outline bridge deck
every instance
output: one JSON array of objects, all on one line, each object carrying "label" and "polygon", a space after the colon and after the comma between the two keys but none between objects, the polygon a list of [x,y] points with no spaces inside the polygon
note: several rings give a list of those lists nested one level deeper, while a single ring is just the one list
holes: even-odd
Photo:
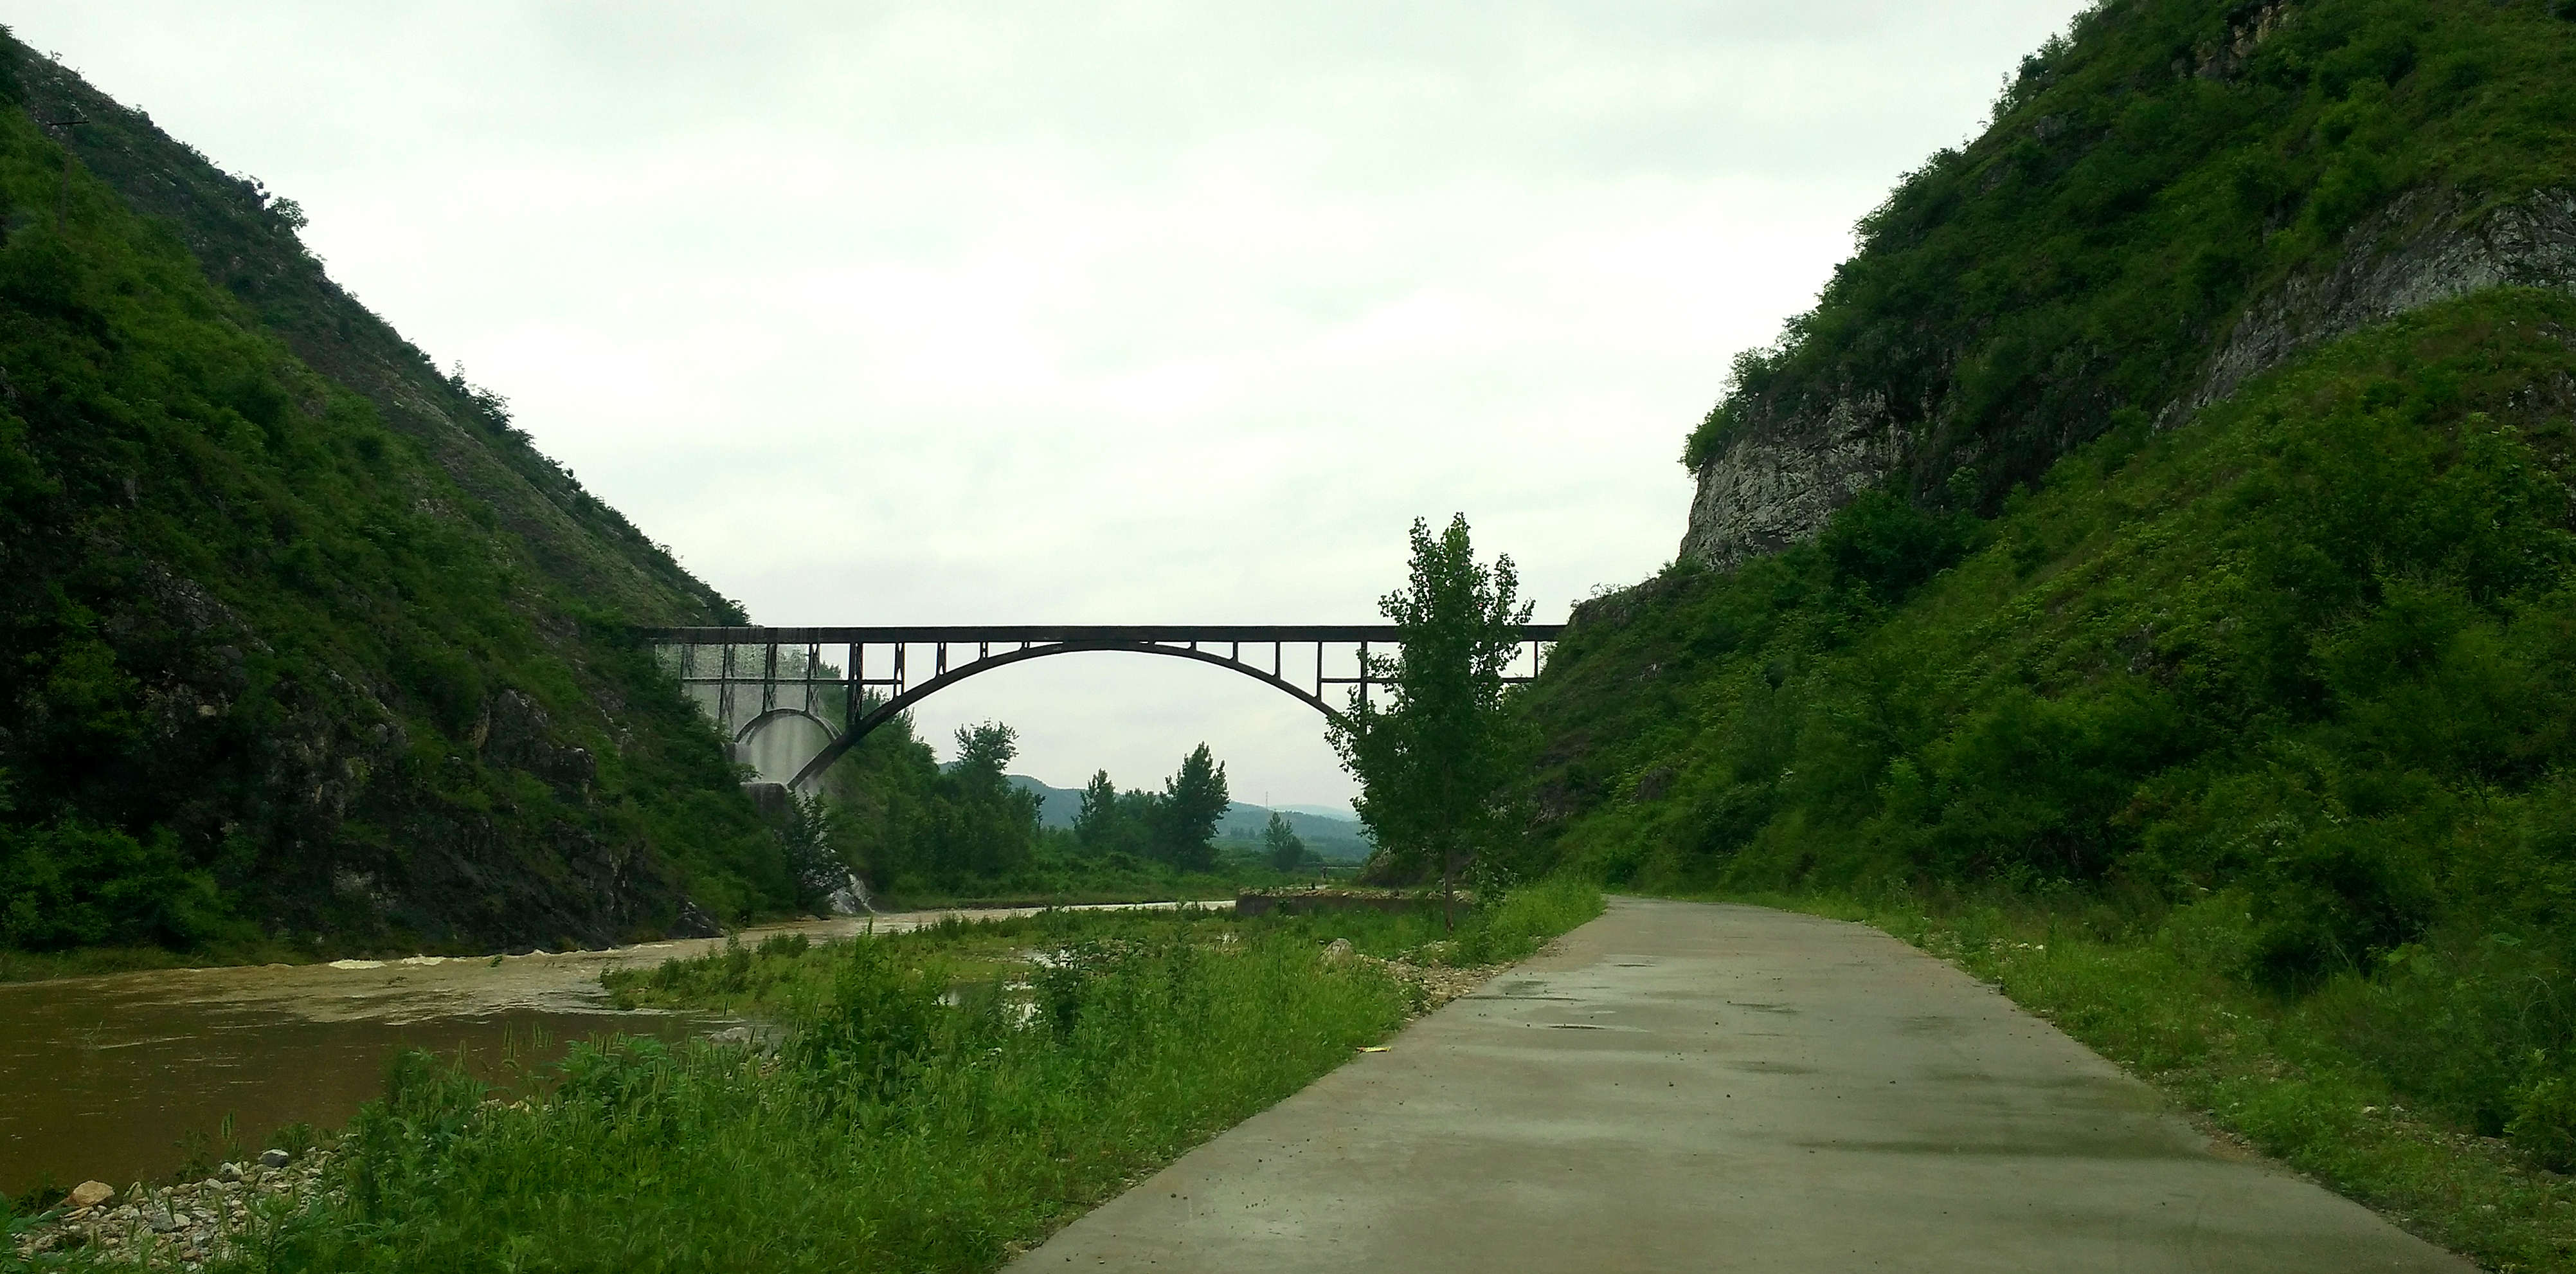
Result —
[{"label": "bridge deck", "polygon": [[[984,625],[816,627],[680,627],[643,630],[648,641],[705,645],[816,645],[975,642],[1048,644],[1102,642],[1398,642],[1402,631],[1393,624],[1368,625]],[[1515,632],[1519,641],[1558,641],[1566,625],[1516,625]]]},{"label": "bridge deck", "polygon": [[[677,627],[640,630],[676,679],[738,744],[748,746],[764,725],[793,718],[812,721],[829,741],[795,768],[790,784],[802,788],[876,727],[902,714],[925,697],[975,674],[1058,654],[1123,651],[1189,659],[1221,666],[1291,694],[1334,722],[1345,719],[1326,694],[1346,687],[1363,707],[1372,688],[1387,683],[1370,645],[1401,649],[1404,631],[1397,625],[1166,625],[937,625],[776,627]],[[1528,672],[1506,668],[1503,682],[1524,684],[1537,676],[1545,647],[1561,638],[1565,625],[1515,625],[1510,628],[1514,646],[1527,645]],[[930,646],[929,677],[916,681],[912,646]],[[1292,671],[1285,654],[1291,645],[1315,648],[1310,677],[1302,656]],[[882,648],[889,657],[870,675],[870,647]],[[824,652],[839,647],[847,657],[836,667]],[[712,652],[717,667],[702,670],[699,660]],[[1332,647],[1350,647],[1337,659],[1327,658]],[[766,772],[784,762],[756,761]],[[748,667],[737,658],[746,649],[753,654]],[[756,705],[738,690],[757,690]],[[1332,675],[1343,666],[1354,675]]]}]

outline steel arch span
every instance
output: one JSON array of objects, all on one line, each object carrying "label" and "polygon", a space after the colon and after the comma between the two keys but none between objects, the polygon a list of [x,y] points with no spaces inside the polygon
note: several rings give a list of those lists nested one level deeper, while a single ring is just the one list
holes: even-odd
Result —
[{"label": "steel arch span", "polygon": [[[642,634],[683,688],[738,743],[748,743],[765,723],[791,716],[815,720],[833,737],[791,775],[763,775],[802,791],[867,734],[941,690],[985,671],[1056,655],[1105,652],[1140,653],[1188,659],[1235,671],[1298,699],[1330,720],[1342,715],[1326,698],[1329,686],[1351,686],[1364,698],[1372,684],[1366,657],[1372,647],[1400,647],[1400,630],[1392,625],[1208,626],[977,626],[821,628],[681,628],[649,630]],[[1514,637],[1530,647],[1527,671],[1506,678],[1522,683],[1536,676],[1545,646],[1559,639],[1563,625],[1521,625]],[[931,653],[929,677],[915,682],[913,652],[923,646]],[[879,652],[876,675],[870,675],[870,652]],[[1287,656],[1292,646],[1300,657],[1292,668]]]}]

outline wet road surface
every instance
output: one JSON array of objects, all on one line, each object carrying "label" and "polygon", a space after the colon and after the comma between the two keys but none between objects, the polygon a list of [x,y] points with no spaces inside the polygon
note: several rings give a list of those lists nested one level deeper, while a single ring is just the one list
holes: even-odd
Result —
[{"label": "wet road surface", "polygon": [[1862,926],[1749,907],[1615,899],[1606,915],[1293,1097],[1208,1143],[1023,1256],[1013,1270],[1306,1271],[2104,1271],[2469,1272],[2471,1264],[2404,1233],[2360,1206],[2270,1167],[2222,1154],[2143,1085],[1961,971]]}]

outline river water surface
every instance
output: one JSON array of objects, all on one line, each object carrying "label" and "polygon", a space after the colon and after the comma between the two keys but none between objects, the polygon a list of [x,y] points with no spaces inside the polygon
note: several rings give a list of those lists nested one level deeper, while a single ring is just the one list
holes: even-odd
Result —
[{"label": "river water surface", "polygon": [[[220,1131],[228,1115],[241,1147],[254,1155],[272,1130],[299,1121],[330,1129],[380,1094],[384,1064],[396,1049],[417,1047],[466,1058],[490,1077],[503,1078],[505,1045],[523,1062],[557,1057],[569,1042],[617,1032],[679,1039],[735,1024],[719,1015],[616,1011],[597,979],[606,970],[704,953],[722,940],[681,940],[595,952],[157,971],[0,985],[0,1193],[98,1178],[116,1186],[168,1177],[198,1153],[221,1158]],[[977,919],[1030,914],[1033,909],[983,909],[813,921],[745,931],[746,944],[780,933],[805,933],[816,940],[906,930],[951,914]]]}]

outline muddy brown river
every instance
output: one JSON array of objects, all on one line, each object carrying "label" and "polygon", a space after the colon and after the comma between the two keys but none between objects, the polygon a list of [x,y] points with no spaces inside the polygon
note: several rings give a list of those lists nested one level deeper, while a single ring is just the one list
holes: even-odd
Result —
[{"label": "muddy brown river", "polygon": [[[491,1076],[502,1077],[505,1048],[520,1062],[557,1057],[569,1042],[617,1032],[683,1039],[735,1024],[719,1015],[616,1011],[597,980],[602,971],[704,953],[722,940],[680,940],[596,952],[158,971],[0,985],[0,1193],[98,1179],[118,1186],[170,1176],[197,1154],[220,1157],[226,1117],[241,1148],[255,1155],[270,1132],[291,1122],[335,1127],[380,1093],[385,1061],[403,1047],[459,1054]],[[951,914],[981,919],[1033,913],[1031,908],[893,914],[769,926],[741,934],[747,945],[774,934],[803,933],[816,940],[907,930]]]}]

